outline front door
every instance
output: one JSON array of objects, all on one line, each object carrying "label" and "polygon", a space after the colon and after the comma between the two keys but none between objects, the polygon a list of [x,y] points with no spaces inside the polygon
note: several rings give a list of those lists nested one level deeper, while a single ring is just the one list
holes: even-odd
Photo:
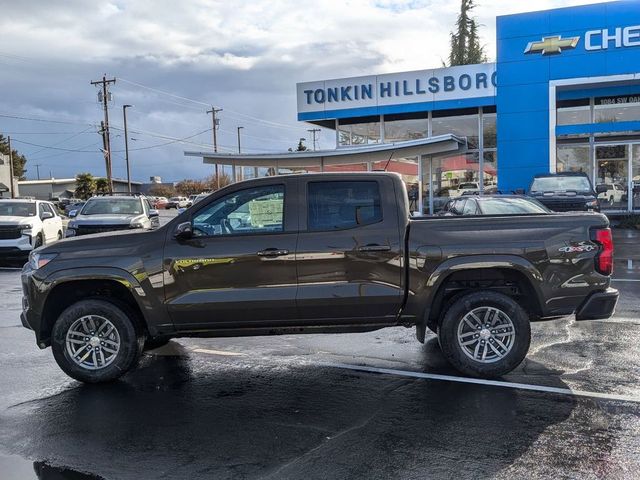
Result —
[{"label": "front door", "polygon": [[379,177],[364,181],[361,176],[353,179],[321,180],[317,177],[300,179],[301,202],[299,207],[303,220],[300,227],[296,260],[298,268],[298,309],[301,320],[312,323],[320,319],[324,323],[348,324],[351,318],[359,325],[367,320],[378,323],[392,323],[397,315],[403,295],[402,275],[403,267],[401,236],[398,219],[397,198],[392,179],[388,177]]},{"label": "front door", "polygon": [[166,304],[176,328],[191,330],[201,328],[235,329],[240,327],[259,326],[261,322],[268,322],[271,327],[296,318],[295,298],[297,286],[295,255],[298,228],[295,202],[297,185],[292,179],[269,179],[248,188],[237,185],[226,193],[203,203],[182,221],[191,222],[193,233],[192,239],[182,240],[175,239],[169,230],[164,259]]},{"label": "front door", "polygon": [[628,205],[629,164],[630,144],[615,144],[613,145],[596,145],[595,149],[596,157],[596,185],[605,185],[608,190],[598,195],[599,202],[602,210],[626,210]]}]

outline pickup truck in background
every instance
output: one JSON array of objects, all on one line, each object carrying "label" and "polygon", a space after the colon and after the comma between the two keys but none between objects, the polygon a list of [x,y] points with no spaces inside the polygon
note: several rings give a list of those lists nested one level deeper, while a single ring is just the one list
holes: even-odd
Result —
[{"label": "pickup truck in background", "polygon": [[144,348],[158,345],[173,337],[206,337],[370,331],[391,326],[416,327],[418,341],[424,342],[427,328],[436,332],[443,354],[454,367],[466,375],[493,377],[504,375],[520,364],[530,347],[530,322],[575,314],[578,320],[603,319],[613,314],[619,292],[609,287],[614,251],[606,217],[597,213],[502,215],[410,218],[406,189],[400,177],[389,173],[356,173],[352,174],[311,174],[268,177],[233,184],[212,194],[157,230],[120,232],[69,239],[33,252],[21,275],[24,293],[22,325],[34,331],[39,348],[52,347],[54,358],[69,376],[85,382],[111,381],[133,368]]}]

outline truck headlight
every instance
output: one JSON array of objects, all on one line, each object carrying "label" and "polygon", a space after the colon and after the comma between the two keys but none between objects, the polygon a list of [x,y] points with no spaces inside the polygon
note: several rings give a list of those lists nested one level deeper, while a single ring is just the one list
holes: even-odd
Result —
[{"label": "truck headlight", "polygon": [[33,229],[33,225],[29,224],[21,224],[23,225],[19,225],[19,229],[23,231],[28,230],[29,230]]},{"label": "truck headlight", "polygon": [[29,255],[29,261],[30,267],[34,270],[36,270],[43,267],[47,264],[57,256],[57,254],[46,254],[40,253],[36,251],[32,251]]}]

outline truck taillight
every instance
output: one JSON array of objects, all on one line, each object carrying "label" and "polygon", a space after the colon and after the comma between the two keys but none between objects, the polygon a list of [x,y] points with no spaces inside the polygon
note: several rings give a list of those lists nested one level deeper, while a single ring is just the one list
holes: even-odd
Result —
[{"label": "truck taillight", "polygon": [[599,228],[591,231],[591,240],[600,245],[600,249],[595,258],[595,268],[598,273],[605,275],[611,275],[613,270],[613,245],[611,229],[609,228]]}]

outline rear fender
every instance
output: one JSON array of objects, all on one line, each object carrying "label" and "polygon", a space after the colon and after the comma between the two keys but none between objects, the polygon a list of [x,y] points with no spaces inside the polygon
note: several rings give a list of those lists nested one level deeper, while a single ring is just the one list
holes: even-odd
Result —
[{"label": "rear fender", "polygon": [[422,319],[423,324],[427,323],[432,309],[438,306],[433,303],[440,288],[446,281],[449,276],[457,272],[472,270],[480,270],[499,269],[516,271],[523,275],[528,280],[535,292],[537,303],[541,309],[540,301],[542,294],[541,284],[543,277],[533,264],[521,257],[514,255],[476,255],[451,258],[439,264],[431,274],[421,289],[415,292],[415,301],[423,310],[418,312],[417,318]]}]

